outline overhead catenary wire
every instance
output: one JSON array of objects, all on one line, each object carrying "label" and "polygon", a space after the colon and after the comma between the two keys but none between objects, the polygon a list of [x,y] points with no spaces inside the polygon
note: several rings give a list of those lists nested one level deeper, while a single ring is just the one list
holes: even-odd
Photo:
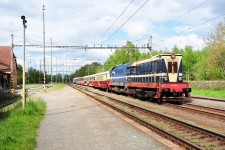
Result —
[{"label": "overhead catenary wire", "polygon": [[[43,41],[34,40],[29,38],[25,38],[25,39],[38,42],[43,43]],[[14,37],[23,38],[23,37],[18,36],[14,35],[13,34]],[[44,43],[47,44],[51,45],[51,43]]]},{"label": "overhead catenary wire", "polygon": [[187,31],[195,28],[199,26],[209,22],[218,18],[225,15],[225,14],[221,14],[223,15],[220,15],[216,17],[202,23],[196,25],[188,29],[182,31],[169,37],[155,43],[152,44],[156,44],[162,42],[171,38],[182,33],[187,32]]},{"label": "overhead catenary wire", "polygon": [[[133,1],[133,0],[129,3],[129,4],[123,11],[119,16],[118,18],[117,16],[117,18],[111,25],[102,35],[95,43],[94,45],[96,45],[98,42],[109,30],[116,22],[122,15],[123,13],[124,15],[124,13],[131,4]],[[83,55],[82,57],[83,59],[86,53],[86,50],[85,50]],[[79,62],[78,65],[80,62],[79,60]]]},{"label": "overhead catenary wire", "polygon": [[103,44],[107,41],[116,33],[120,30],[123,26],[124,25],[138,12],[149,0],[147,0],[134,14],[130,17],[117,29],[109,38],[105,40]]},{"label": "overhead catenary wire", "polygon": [[[140,9],[150,0],[147,0],[136,12],[132,14],[132,16],[127,19],[114,33],[106,40],[105,40],[103,44],[107,41],[120,29],[122,29],[120,28],[124,26],[123,25],[127,23]],[[90,58],[90,56],[91,56],[98,50],[95,50],[91,55],[90,54],[88,58]],[[84,60],[84,62],[85,62],[85,61]]]},{"label": "overhead catenary wire", "polygon": [[[170,24],[184,16],[189,13],[190,16],[190,12],[196,9],[204,4],[210,0],[206,0],[206,1],[202,3],[194,8],[188,11],[175,19],[164,25],[162,26],[165,27]],[[135,42],[145,40],[147,38],[149,38],[149,35],[148,37],[146,36],[142,38],[137,40],[132,41],[132,43]],[[160,27],[158,28],[152,32],[151,31],[150,35],[155,32],[162,28],[163,27]],[[123,44],[119,44],[115,46],[122,45],[123,45]],[[189,23],[190,25],[190,21],[189,19]]]},{"label": "overhead catenary wire", "polygon": [[95,43],[94,45],[96,45],[100,39],[104,36],[115,23],[124,13],[131,4],[133,1],[133,0],[129,3],[129,4],[125,9],[124,11],[123,9],[123,11],[117,18],[113,23],[112,25],[111,23],[111,25],[103,34]]}]

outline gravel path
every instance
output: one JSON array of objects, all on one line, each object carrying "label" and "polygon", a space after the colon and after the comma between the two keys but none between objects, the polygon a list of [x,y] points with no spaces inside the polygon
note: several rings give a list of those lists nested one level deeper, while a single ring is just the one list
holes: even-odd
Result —
[{"label": "gravel path", "polygon": [[90,100],[79,92],[67,86],[61,90],[51,91],[47,93],[34,94],[32,97],[41,97],[47,104],[47,108],[45,118],[41,121],[41,125],[38,131],[37,143],[38,145],[37,150],[50,149],[72,149],[85,150],[89,149],[94,150],[121,149],[126,150],[139,149],[137,150],[145,149],[164,150],[169,149],[163,145],[145,134],[109,111]]}]

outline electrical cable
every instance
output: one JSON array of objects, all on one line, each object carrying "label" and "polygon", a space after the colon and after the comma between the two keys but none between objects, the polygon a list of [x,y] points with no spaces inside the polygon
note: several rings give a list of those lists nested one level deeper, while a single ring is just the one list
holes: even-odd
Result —
[{"label": "electrical cable", "polygon": [[[105,40],[103,44],[111,38],[121,27],[125,24],[138,12],[149,0],[148,0],[134,13],[131,17],[130,16],[128,20],[126,20],[126,22],[122,24],[123,25],[119,27],[107,40]],[[90,58],[90,56],[91,56],[98,50],[95,50],[91,55],[90,54],[88,58]],[[84,62],[85,62],[85,61],[84,60]]]},{"label": "electrical cable", "polygon": [[[111,25],[103,34],[95,43],[94,45],[96,45],[100,39],[104,36],[115,23],[122,15],[123,13],[124,15],[124,13],[131,4],[133,1],[133,0],[129,3],[129,4],[123,11],[119,16],[120,17],[116,17],[118,18],[112,23],[114,24],[111,24]],[[83,58],[84,58],[86,51],[85,51],[82,57]],[[80,62],[79,60],[79,62],[78,65]]]},{"label": "electrical cable", "polygon": [[[194,10],[204,4],[210,0],[206,0],[206,1],[197,6],[191,10],[183,14],[175,19],[164,25],[163,26],[165,27],[170,24],[182,17]],[[134,41],[130,41],[133,43],[134,42],[140,41],[146,39],[146,37],[144,37],[142,38]],[[160,27],[154,31],[150,33],[150,35],[155,32],[159,30],[161,27]],[[122,45],[123,45],[123,44],[119,44],[115,46]],[[149,36],[148,37],[149,39]]]},{"label": "electrical cable", "polygon": [[103,34],[96,42],[94,45],[96,45],[100,39],[104,36],[107,31],[108,33],[109,30],[122,15],[123,15],[126,10],[131,4],[133,1],[133,0],[130,2],[130,3],[120,15],[113,23],[108,29],[108,30],[105,31],[105,34],[104,32]]},{"label": "electrical cable", "polygon": [[107,41],[117,32],[118,32],[118,30],[122,28],[124,24],[126,24],[138,11],[150,0],[147,0],[134,14],[124,23],[110,36],[107,40],[105,40],[103,44]]},{"label": "electrical cable", "polygon": [[187,31],[195,28],[206,23],[216,19],[220,17],[225,15],[225,14],[223,14],[221,15],[209,20],[202,23],[198,24],[197,25],[190,28],[182,31],[169,37],[157,42],[152,44],[153,45],[161,42],[169,39],[175,36],[185,32]]}]

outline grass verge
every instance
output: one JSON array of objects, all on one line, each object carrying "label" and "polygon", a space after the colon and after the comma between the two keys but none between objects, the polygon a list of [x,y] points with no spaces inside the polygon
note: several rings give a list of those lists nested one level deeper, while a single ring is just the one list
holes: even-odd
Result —
[{"label": "grass verge", "polygon": [[22,110],[22,104],[23,103],[19,102],[13,106],[9,106],[5,112],[0,111],[0,148],[1,150],[16,149],[26,149],[28,150],[33,149],[37,147],[36,138],[37,134],[36,132],[39,127],[40,123],[40,122],[44,117],[46,107],[46,103],[39,98],[32,99],[28,98],[27,99],[26,107]]},{"label": "grass verge", "polygon": [[219,91],[205,90],[200,90],[192,89],[192,90],[191,94],[196,95],[201,95],[205,96],[216,97],[225,98],[225,90]]},{"label": "grass verge", "polygon": [[[56,84],[52,84],[52,87],[51,84],[46,84],[46,92],[56,90],[58,90],[63,88],[67,85],[63,83],[58,83]],[[37,86],[36,85],[35,90],[31,90],[34,92],[39,92],[43,93],[45,91],[43,90],[44,86],[43,83],[42,85]]]}]

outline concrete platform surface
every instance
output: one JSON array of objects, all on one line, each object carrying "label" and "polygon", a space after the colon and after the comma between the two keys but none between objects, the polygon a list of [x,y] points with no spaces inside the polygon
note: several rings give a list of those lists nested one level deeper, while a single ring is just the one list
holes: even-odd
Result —
[{"label": "concrete platform surface", "polygon": [[32,97],[41,97],[47,103],[47,107],[45,117],[41,122],[41,125],[38,131],[37,144],[38,145],[37,150],[52,150],[50,149],[59,150],[65,149],[78,150],[106,150],[110,149],[123,150],[163,150],[170,149],[144,133],[103,107],[84,96],[84,95],[68,86],[61,90],[51,91],[47,93],[34,94]]}]

